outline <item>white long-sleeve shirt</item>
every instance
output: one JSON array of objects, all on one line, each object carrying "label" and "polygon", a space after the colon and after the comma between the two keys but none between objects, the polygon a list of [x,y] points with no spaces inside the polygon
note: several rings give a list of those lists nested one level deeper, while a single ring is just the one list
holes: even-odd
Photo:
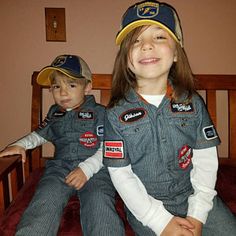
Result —
[{"label": "white long-sleeve shirt", "polygon": [[[99,148],[96,153],[82,162],[78,165],[82,170],[88,179],[89,179],[102,168],[103,164],[102,163],[102,148],[103,144],[101,141],[101,144]],[[48,141],[42,137],[35,132],[32,132],[32,133],[11,144],[10,146],[17,145],[23,147],[25,150],[32,149],[38,146],[42,145]]]}]

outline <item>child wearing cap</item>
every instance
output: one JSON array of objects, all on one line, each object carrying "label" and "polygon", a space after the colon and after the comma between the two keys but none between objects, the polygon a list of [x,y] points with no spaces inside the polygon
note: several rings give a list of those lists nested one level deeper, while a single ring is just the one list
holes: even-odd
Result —
[{"label": "child wearing cap", "polygon": [[[37,187],[34,197],[23,215],[17,227],[16,235],[32,236],[57,235],[63,210],[71,196],[76,194],[80,200],[80,216],[83,233],[83,235],[96,236],[124,235],[124,228],[115,210],[108,207],[109,202],[114,207],[114,203],[115,190],[108,173],[102,164],[102,149],[104,117],[105,107],[96,103],[93,95],[89,95],[92,85],[92,76],[89,67],[81,57],[73,55],[61,55],[54,60],[51,65],[44,68],[38,73],[37,82],[41,85],[50,85],[55,104],[51,106],[46,118],[36,130],[9,146],[0,153],[0,157],[15,154],[21,154],[24,162],[26,158],[25,151],[36,147],[49,141],[53,143],[55,147],[54,159],[47,161],[44,173]],[[106,224],[109,220],[110,224]]]},{"label": "child wearing cap", "polygon": [[108,106],[105,124],[104,151],[104,163],[108,168],[113,183],[128,208],[127,217],[136,235],[168,235],[206,235],[231,236],[236,234],[236,219],[229,210],[216,195],[215,186],[218,165],[217,156],[217,146],[220,142],[218,135],[207,111],[204,102],[194,89],[194,80],[188,60],[183,47],[183,38],[179,19],[174,8],[168,4],[155,1],[141,1],[128,8],[122,19],[121,28],[116,37],[116,44],[120,45],[116,58],[113,73],[112,96]]}]

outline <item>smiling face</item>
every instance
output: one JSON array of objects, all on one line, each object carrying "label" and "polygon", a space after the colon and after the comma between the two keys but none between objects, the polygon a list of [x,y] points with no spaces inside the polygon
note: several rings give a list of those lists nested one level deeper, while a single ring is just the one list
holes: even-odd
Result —
[{"label": "smiling face", "polygon": [[91,83],[86,83],[86,80],[82,78],[74,79],[70,78],[63,74],[57,72],[51,81],[51,89],[53,97],[56,103],[60,106],[65,109],[72,109],[80,106],[84,101],[84,96],[88,94],[91,89]]},{"label": "smiling face", "polygon": [[128,59],[128,66],[131,71],[135,74],[137,81],[138,85],[145,83],[147,81],[151,82],[151,80],[162,80],[167,82],[168,75],[173,62],[177,61],[176,44],[172,37],[170,36],[168,32],[156,25],[152,25],[150,26],[143,26],[141,31],[134,43],[130,49]]}]

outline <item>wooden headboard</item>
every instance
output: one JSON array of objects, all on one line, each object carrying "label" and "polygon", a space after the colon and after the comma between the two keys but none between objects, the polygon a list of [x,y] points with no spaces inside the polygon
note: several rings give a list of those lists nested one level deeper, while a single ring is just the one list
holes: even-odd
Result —
[{"label": "wooden headboard", "polygon": [[[221,165],[227,165],[236,166],[236,75],[195,75],[198,81],[197,85],[197,89],[204,92],[205,100],[212,119],[218,130],[220,128],[219,121],[222,117],[222,113],[226,113],[227,117],[223,122],[228,124],[224,128],[227,134],[226,141],[222,140],[222,144],[226,144],[226,153],[223,157],[220,153],[219,157]],[[35,169],[42,166],[41,156],[42,152],[42,148],[37,148],[29,152],[32,158],[28,158],[23,170],[21,160],[19,154],[13,157],[0,159],[0,213],[4,211],[10,204],[9,187],[9,172],[11,175],[11,187],[12,199],[14,199],[17,193],[23,184],[23,175],[26,179],[30,172]],[[46,87],[39,86],[36,82],[36,77],[38,72],[34,72],[32,76],[32,130],[36,128],[42,119],[42,111],[43,89]],[[93,89],[101,91],[101,103],[105,105],[108,103],[110,96],[111,83],[112,79],[110,74],[93,74]],[[218,91],[225,93],[223,94],[226,95],[227,105],[221,105],[221,99],[218,99]],[[225,112],[218,111],[218,107],[228,106],[224,110]]]},{"label": "wooden headboard", "polygon": [[[217,96],[218,91],[224,91],[227,95],[227,104],[228,115],[225,121],[228,125],[227,130],[227,152],[224,157],[220,155],[220,163],[232,165],[236,165],[236,75],[216,75],[199,74],[195,75],[197,82],[197,89],[205,93],[205,99],[208,110],[214,123],[217,128],[218,126],[220,112],[217,112],[217,108],[218,108],[222,105],[217,103],[221,103]],[[37,72],[34,72],[32,76],[32,87],[33,91],[32,96],[32,125],[31,127],[33,131],[42,120],[42,91],[44,87],[40,86],[36,83]],[[93,74],[93,90],[99,90],[101,94],[101,98],[100,102],[105,105],[109,102],[112,78],[110,74]],[[29,173],[33,169],[41,166],[40,157],[42,153],[42,149],[37,149],[32,152],[33,157],[29,166]]]}]

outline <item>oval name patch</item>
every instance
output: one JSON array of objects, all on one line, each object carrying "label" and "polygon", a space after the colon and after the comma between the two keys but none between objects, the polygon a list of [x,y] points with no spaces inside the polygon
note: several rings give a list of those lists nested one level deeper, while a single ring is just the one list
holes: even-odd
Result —
[{"label": "oval name patch", "polygon": [[145,109],[141,108],[134,108],[136,109],[132,109],[125,111],[122,115],[121,113],[120,120],[123,122],[127,123],[134,122],[138,120],[143,118],[146,114],[147,113]]}]

